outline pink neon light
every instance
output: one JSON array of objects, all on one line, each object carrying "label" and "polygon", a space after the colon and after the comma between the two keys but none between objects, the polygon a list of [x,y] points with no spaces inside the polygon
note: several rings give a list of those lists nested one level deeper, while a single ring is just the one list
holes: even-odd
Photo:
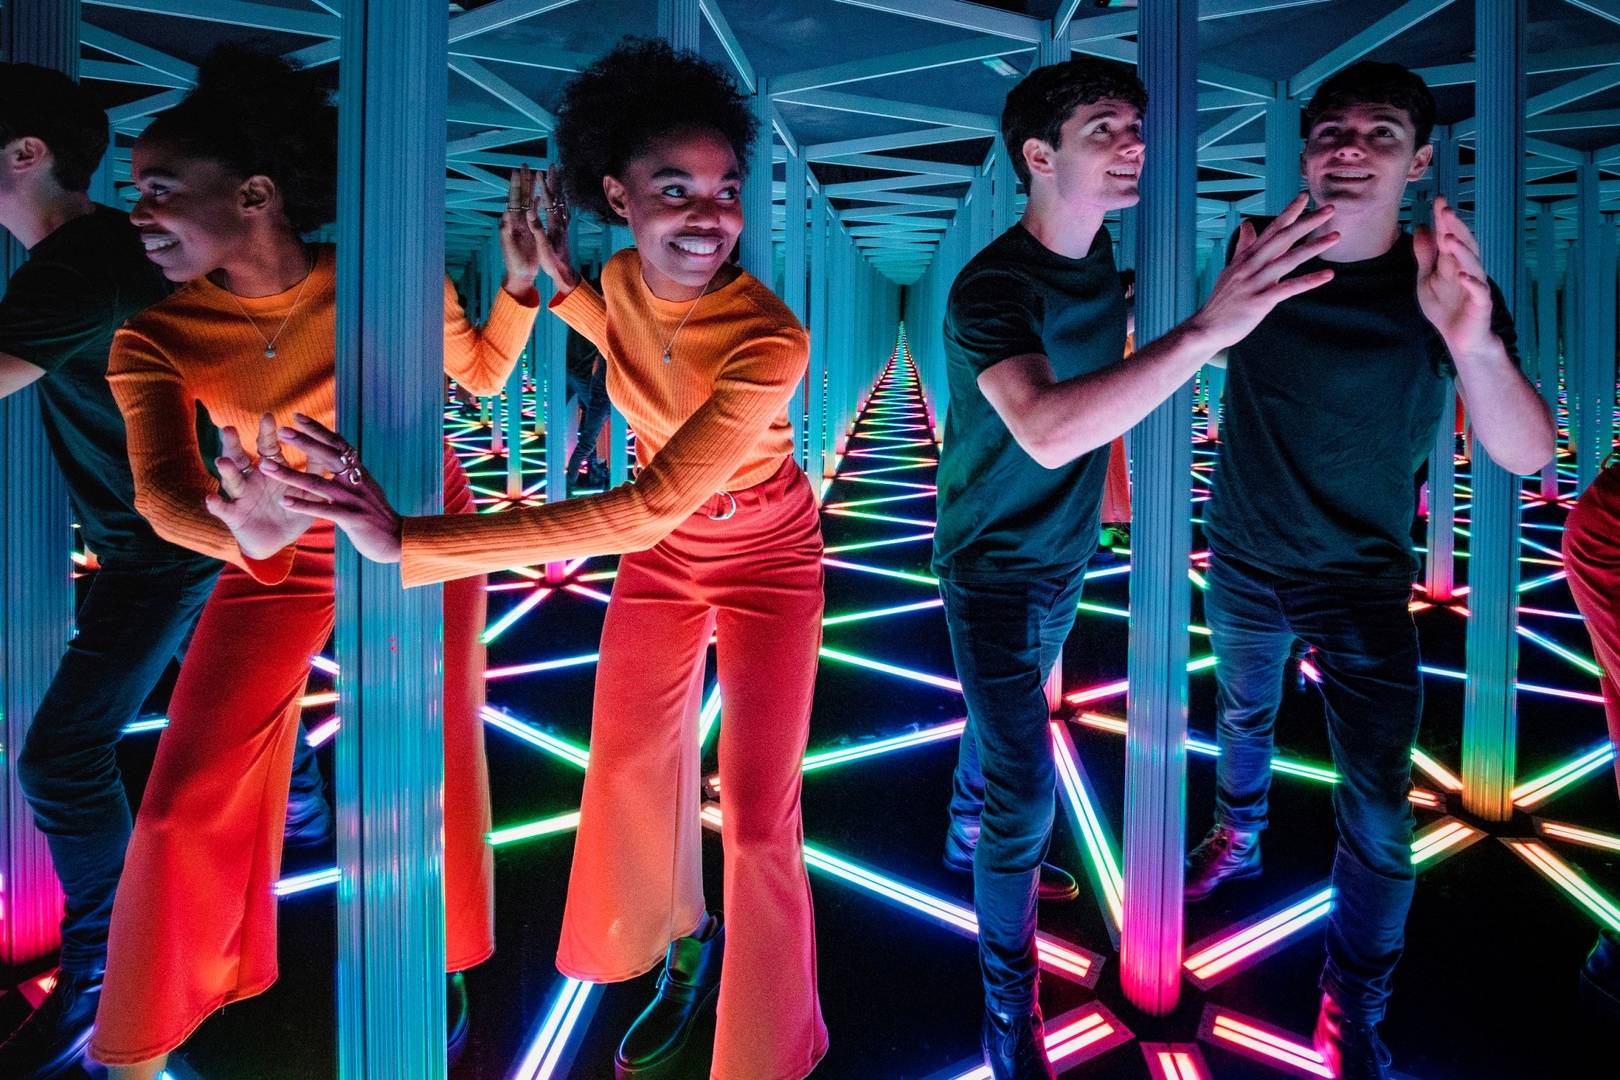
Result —
[{"label": "pink neon light", "polygon": [[1212,1039],[1230,1044],[1248,1051],[1250,1056],[1258,1056],[1301,1074],[1333,1080],[1333,1074],[1320,1054],[1313,1048],[1225,1012],[1217,1010],[1209,1035]]},{"label": "pink neon light", "polygon": [[565,590],[605,603],[611,602],[611,595],[587,586],[576,583],[572,583],[564,586]]},{"label": "pink neon light", "polygon": [[1129,687],[1128,679],[1123,679],[1115,682],[1104,684],[1073,693],[1065,696],[1065,700],[1072,704],[1080,704],[1117,696],[1126,693]]}]

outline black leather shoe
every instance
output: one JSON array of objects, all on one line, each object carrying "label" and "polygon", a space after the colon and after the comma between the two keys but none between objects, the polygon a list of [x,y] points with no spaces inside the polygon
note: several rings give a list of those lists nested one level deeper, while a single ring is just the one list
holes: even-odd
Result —
[{"label": "black leather shoe", "polygon": [[[942,862],[945,867],[955,873],[971,874],[973,869],[973,853],[978,834],[978,824],[966,825],[954,822],[948,831]],[[1038,901],[1067,902],[1079,898],[1079,887],[1073,875],[1054,864],[1043,862],[1040,867],[1037,893]],[[971,839],[967,838],[966,833],[971,833]]]},{"label": "black leather shoe", "polygon": [[1187,857],[1184,890],[1184,901],[1195,902],[1208,897],[1222,882],[1257,877],[1261,872],[1259,831],[1241,831],[1217,824]]},{"label": "black leather shoe", "polygon": [[447,1027],[446,1043],[449,1064],[454,1064],[460,1057],[465,1046],[470,1025],[470,1005],[464,975],[460,971],[447,975],[446,992],[446,1005]]},{"label": "black leather shoe", "polygon": [[1390,1080],[1391,1053],[1379,1037],[1375,1023],[1364,1023],[1346,1019],[1332,995],[1323,993],[1314,1035],[1315,1047],[1337,1080]]},{"label": "black leather shoe", "polygon": [[1608,931],[1602,931],[1580,970],[1580,988],[1583,997],[1596,1006],[1620,1018],[1620,936]]},{"label": "black leather shoe", "polygon": [[1006,1015],[987,1005],[981,1032],[981,1047],[993,1080],[1055,1080],[1056,1075],[1045,1050],[1043,1018],[1038,1006],[1032,1012]]},{"label": "black leather shoe", "polygon": [[11,1080],[55,1080],[72,1070],[82,1055],[90,1037],[102,986],[102,977],[60,972],[53,988],[40,1005],[0,1046],[0,1075]]},{"label": "black leather shoe", "polygon": [[718,917],[709,915],[705,926],[696,934],[676,940],[669,946],[665,969],[658,979],[656,996],[624,1035],[615,1055],[616,1077],[643,1080],[677,1076],[688,1040],[699,1019],[712,1013],[719,985],[724,945],[724,929]]}]

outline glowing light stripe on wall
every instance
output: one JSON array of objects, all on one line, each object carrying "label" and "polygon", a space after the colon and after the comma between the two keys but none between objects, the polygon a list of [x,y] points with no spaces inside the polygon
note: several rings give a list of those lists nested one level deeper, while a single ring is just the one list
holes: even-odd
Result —
[{"label": "glowing light stripe on wall", "polygon": [[824,554],[833,554],[851,551],[919,542],[925,540],[931,540],[935,533],[931,531],[900,537],[831,546],[824,548]]},{"label": "glowing light stripe on wall", "polygon": [[493,848],[525,840],[560,834],[577,828],[581,812],[575,810],[523,824],[493,830],[486,834],[486,840]]},{"label": "glowing light stripe on wall", "polygon": [[942,607],[943,603],[941,599],[936,598],[929,600],[868,611],[825,617],[822,624],[824,627],[925,610]]},{"label": "glowing light stripe on wall", "polygon": [[823,565],[904,580],[933,587],[938,587],[938,579],[933,576],[869,565],[828,558],[824,556],[822,560]]},{"label": "glowing light stripe on wall", "polygon": [[820,657],[867,668],[873,670],[939,687],[960,694],[962,685],[956,680],[894,665],[823,646],[820,650]]},{"label": "glowing light stripe on wall", "polygon": [[[974,912],[969,908],[929,893],[913,885],[880,873],[806,842],[803,848],[804,861],[811,868],[857,886],[893,903],[929,917],[956,931],[976,937],[979,928]],[[1094,986],[1103,958],[1099,955],[1060,941],[1043,933],[1036,933],[1037,958],[1043,968],[1088,988]],[[701,808],[700,817],[706,826],[718,830],[722,828],[723,818],[719,807],[711,803]]]},{"label": "glowing light stripe on wall", "polygon": [[538,662],[486,669],[485,674],[485,681],[595,663],[599,658],[599,653],[581,655]]},{"label": "glowing light stripe on wall", "polygon": [[1200,1038],[1258,1061],[1299,1075],[1333,1080],[1333,1073],[1314,1047],[1260,1021],[1226,1009],[1207,1005],[1200,1027]]},{"label": "glowing light stripe on wall", "polygon": [[701,708],[698,720],[697,740],[700,750],[707,745],[710,736],[715,729],[721,715],[721,696],[719,684],[715,684]]},{"label": "glowing light stripe on wall", "polygon": [[482,634],[480,639],[483,644],[488,644],[495,640],[506,630],[554,592],[552,588],[536,588],[534,592],[512,607],[497,621],[488,625]]},{"label": "glowing light stripe on wall", "polygon": [[966,720],[957,720],[923,728],[913,732],[847,747],[808,753],[803,760],[803,771],[808,773],[854,761],[958,738],[964,729]]},{"label": "glowing light stripe on wall", "polygon": [[565,977],[540,1025],[539,1031],[511,1075],[512,1080],[547,1080],[563,1074],[558,1071],[577,1029],[582,1034],[581,1019],[600,986]]},{"label": "glowing light stripe on wall", "polygon": [[1620,933],[1620,906],[1600,892],[1577,871],[1538,841],[1504,839],[1505,844],[1589,913],[1611,932]]},{"label": "glowing light stripe on wall", "polygon": [[334,866],[304,873],[283,877],[273,887],[273,894],[278,897],[285,897],[325,886],[334,885],[341,879],[341,870]]},{"label": "glowing light stripe on wall", "polygon": [[588,748],[580,746],[551,733],[543,731],[509,714],[487,705],[481,709],[481,715],[486,724],[515,736],[580,769],[586,768],[589,758]]},{"label": "glowing light stripe on wall", "polygon": [[1414,765],[1448,792],[1460,792],[1463,788],[1462,780],[1418,747],[1414,746],[1411,752],[1411,759]]},{"label": "glowing light stripe on wall", "polygon": [[[1601,704],[1605,703],[1602,695],[1522,682],[1518,682],[1514,685],[1518,691]],[[1467,676],[1464,672],[1448,669],[1422,665],[1419,669],[1426,674],[1462,681],[1466,681]]]}]

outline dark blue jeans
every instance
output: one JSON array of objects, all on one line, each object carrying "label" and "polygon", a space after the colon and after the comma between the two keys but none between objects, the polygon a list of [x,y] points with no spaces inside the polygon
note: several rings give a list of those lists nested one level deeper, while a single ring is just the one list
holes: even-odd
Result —
[{"label": "dark blue jeans", "polygon": [[[41,831],[45,834],[65,897],[60,964],[64,970],[96,975],[104,968],[112,904],[131,831],[130,808],[117,765],[116,746],[124,726],[136,717],[171,660],[180,655],[219,574],[219,562],[201,558],[147,562],[109,558],[103,563],[76,615],[77,630],[32,722],[17,761],[18,778]],[[320,786],[320,774],[313,754],[301,739],[294,767],[294,787]]]},{"label": "dark blue jeans", "polygon": [[582,468],[596,461],[596,444],[599,431],[607,417],[611,402],[605,386],[605,361],[598,364],[589,380],[580,379],[570,373],[568,381],[569,394],[576,398],[581,409],[581,418],[577,433],[576,445],[570,456],[566,474],[571,480],[579,475]]},{"label": "dark blue jeans", "polygon": [[979,924],[979,953],[987,1006],[1013,1016],[1034,1006],[1037,968],[1035,942],[1037,877],[1053,828],[1055,779],[1045,682],[1074,623],[1083,579],[1079,570],[1064,576],[1027,581],[967,582],[940,581],[955,666],[967,708],[950,809],[952,829],[970,836],[974,823],[979,826],[974,858],[974,905]]},{"label": "dark blue jeans", "polygon": [[1315,648],[1334,763],[1341,779],[1332,790],[1339,835],[1332,874],[1336,900],[1327,931],[1327,959],[1321,981],[1352,1019],[1375,1022],[1383,1017],[1403,939],[1415,878],[1411,857],[1410,757],[1424,703],[1417,636],[1408,608],[1411,588],[1404,582],[1359,585],[1285,578],[1218,555],[1211,561],[1204,604],[1216,656],[1218,761],[1217,821],[1236,830],[1265,828],[1274,724],[1282,693],[1285,662],[1296,637]]}]

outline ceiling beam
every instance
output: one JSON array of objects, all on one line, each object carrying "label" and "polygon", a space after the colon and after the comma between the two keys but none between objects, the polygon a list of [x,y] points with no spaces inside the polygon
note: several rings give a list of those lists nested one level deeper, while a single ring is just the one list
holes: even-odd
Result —
[{"label": "ceiling beam", "polygon": [[990,115],[955,109],[921,105],[866,95],[860,95],[822,89],[772,94],[773,99],[780,102],[823,109],[923,123],[966,128],[994,134],[999,130],[998,120]]},{"label": "ceiling beam", "polygon": [[1045,20],[1017,13],[984,6],[964,0],[834,0],[838,3],[918,19],[952,27],[1032,44],[1040,41]]},{"label": "ceiling beam", "polygon": [[929,128],[886,135],[805,145],[804,150],[808,161],[821,161],[856,153],[863,153],[986,138],[986,133],[958,128]]},{"label": "ceiling beam", "polygon": [[748,93],[754,93],[758,87],[758,78],[749,60],[727,21],[716,0],[699,0],[699,9],[702,16],[709,25],[731,62]]},{"label": "ceiling beam", "polygon": [[1451,4],[1454,0],[1408,0],[1403,5],[1376,21],[1294,75],[1288,82],[1289,97],[1303,97],[1328,76],[1352,63]]},{"label": "ceiling beam", "polygon": [[1565,0],[1571,5],[1612,23],[1620,24],[1620,0]]},{"label": "ceiling beam", "polygon": [[868,58],[792,73],[772,80],[770,88],[773,97],[789,95],[800,91],[978,61],[988,58],[1030,51],[1030,46],[1012,43],[1004,39],[980,38],[897,53],[888,53]]},{"label": "ceiling beam", "polygon": [[555,130],[557,121],[555,116],[505,80],[476,61],[461,57],[451,57],[449,63],[450,69],[535,122],[548,131]]},{"label": "ceiling beam", "polygon": [[904,173],[920,173],[951,177],[961,180],[970,180],[980,172],[978,167],[965,164],[934,162],[924,160],[872,154],[852,154],[828,160],[833,163],[862,168],[879,169]]},{"label": "ceiling beam", "polygon": [[340,20],[330,15],[237,0],[82,0],[85,7],[100,7],[233,25],[242,28],[274,31],[314,37],[335,38],[339,32]]}]

